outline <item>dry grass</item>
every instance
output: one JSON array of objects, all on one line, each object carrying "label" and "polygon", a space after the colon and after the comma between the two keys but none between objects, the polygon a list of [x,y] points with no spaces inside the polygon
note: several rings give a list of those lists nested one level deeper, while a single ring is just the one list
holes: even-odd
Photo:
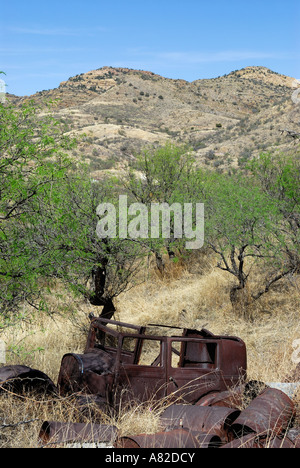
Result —
[{"label": "dry grass", "polygon": [[[156,323],[199,328],[204,327],[216,334],[228,334],[238,336],[244,340],[247,346],[248,378],[266,382],[282,381],[296,366],[292,361],[293,341],[300,338],[299,302],[300,296],[299,282],[283,281],[252,307],[251,313],[252,321],[248,321],[233,311],[229,298],[231,280],[226,273],[214,268],[213,258],[204,258],[187,266],[183,264],[168,265],[168,278],[161,278],[152,270],[146,283],[136,287],[118,298],[115,318],[122,321],[140,324]],[[159,417],[162,407],[151,402],[138,406],[134,404],[122,407],[117,415],[110,419],[95,407],[91,407],[87,414],[82,414],[72,399],[52,399],[42,400],[32,395],[20,397],[6,393],[0,397],[0,447],[36,447],[39,429],[44,420],[51,420],[71,422],[93,422],[115,424],[123,435],[136,434],[143,432],[153,433],[158,429]],[[89,322],[87,316],[92,308],[86,304],[78,302],[66,307],[67,311],[52,318],[43,315],[35,319],[34,324],[22,323],[16,327],[7,329],[0,337],[7,343],[7,364],[24,364],[43,371],[56,383],[62,355],[68,352],[82,352],[86,336],[82,331],[87,328]],[[294,400],[300,409],[300,393]],[[77,309],[77,315],[71,314],[72,320],[67,312]],[[300,422],[299,409],[297,417]]]}]

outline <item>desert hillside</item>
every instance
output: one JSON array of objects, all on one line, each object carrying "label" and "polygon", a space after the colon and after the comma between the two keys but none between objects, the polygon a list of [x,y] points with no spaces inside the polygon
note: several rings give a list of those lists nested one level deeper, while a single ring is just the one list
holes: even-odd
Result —
[{"label": "desert hillside", "polygon": [[293,91],[299,85],[294,78],[278,74],[264,67],[248,67],[217,78],[197,80],[193,82],[165,78],[148,71],[120,68],[105,67],[83,74],[79,74],[63,82],[55,89],[41,91],[32,96],[12,99],[19,101],[32,99],[41,104],[51,100],[54,104],[56,116],[64,121],[72,133],[78,136],[83,135],[80,145],[73,156],[82,156],[91,162],[95,178],[102,169],[122,168],[125,162],[131,162],[136,152],[147,145],[161,145],[168,139],[180,143],[188,143],[193,149],[199,164],[225,170],[231,167],[240,167],[253,156],[263,151],[285,151],[293,148],[297,140],[288,132],[299,132],[299,108],[291,99]]}]

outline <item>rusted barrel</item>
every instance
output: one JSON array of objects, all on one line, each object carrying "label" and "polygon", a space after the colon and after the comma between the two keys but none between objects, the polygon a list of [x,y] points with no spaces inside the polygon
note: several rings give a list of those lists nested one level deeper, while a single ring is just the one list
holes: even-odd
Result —
[{"label": "rusted barrel", "polygon": [[267,388],[258,396],[254,399],[246,409],[242,411],[240,415],[232,425],[231,429],[236,436],[246,435],[252,433],[263,434],[270,433],[274,436],[279,435],[285,430],[289,428],[292,420],[295,415],[295,406],[291,399],[284,393],[277,389]]},{"label": "rusted barrel", "polygon": [[57,393],[57,389],[55,385],[52,381],[47,375],[40,371],[26,366],[20,365],[10,365],[0,368],[0,391],[4,390],[8,390],[12,391],[16,393],[21,393],[31,391],[38,393],[48,393],[52,394]]},{"label": "rusted barrel", "polygon": [[215,434],[208,434],[192,432],[186,429],[175,429],[175,430],[153,434],[143,434],[135,436],[125,437],[119,438],[114,445],[117,448],[164,448],[168,449],[185,448],[218,448],[222,443],[220,438]]},{"label": "rusted barrel", "polygon": [[170,428],[181,427],[189,429],[193,431],[202,432],[207,434],[212,433],[218,435],[222,441],[227,442],[228,440],[228,431],[234,421],[237,419],[241,412],[238,410],[225,407],[213,407],[186,405],[171,405],[161,414],[160,421],[164,428]]},{"label": "rusted barrel", "polygon": [[[83,354],[68,353],[64,355],[62,359],[58,380],[58,387],[61,394],[64,395],[77,392],[88,386],[89,382],[86,381],[91,379],[91,371],[94,375],[94,381],[99,376],[103,374],[106,375],[112,370],[114,364],[114,360],[109,354],[102,350],[94,350],[96,351]],[[105,394],[105,382],[101,382],[106,379],[99,379],[98,385],[102,388],[97,388],[97,382],[96,385],[92,382],[93,388],[93,393]]]},{"label": "rusted barrel", "polygon": [[64,423],[52,421],[44,421],[40,430],[39,437],[39,443],[43,446],[54,446],[65,445],[69,443],[81,442],[92,443],[106,442],[113,444],[117,436],[117,429],[115,426],[89,423],[91,424],[77,423]]}]

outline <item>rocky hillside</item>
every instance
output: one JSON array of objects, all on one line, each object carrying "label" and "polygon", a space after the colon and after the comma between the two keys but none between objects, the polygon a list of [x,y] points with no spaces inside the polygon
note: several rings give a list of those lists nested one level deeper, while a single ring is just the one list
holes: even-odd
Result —
[{"label": "rocky hillside", "polygon": [[[233,166],[243,166],[249,158],[263,151],[284,151],[294,148],[300,140],[287,132],[299,132],[300,117],[299,106],[292,101],[291,96],[298,84],[293,78],[281,75],[263,67],[248,67],[214,79],[202,79],[192,82],[164,78],[151,72],[124,68],[104,67],[84,74],[77,75],[60,84],[58,88],[41,92],[29,97],[40,103],[51,100],[55,101],[55,115],[67,123],[71,132],[83,136],[81,143],[74,156],[82,154],[90,160],[96,177],[99,171],[121,166],[134,158],[135,153],[145,146],[162,144],[168,139],[180,143],[188,143],[194,148],[198,163],[224,170]],[[21,101],[30,98],[25,96],[16,100]]]}]

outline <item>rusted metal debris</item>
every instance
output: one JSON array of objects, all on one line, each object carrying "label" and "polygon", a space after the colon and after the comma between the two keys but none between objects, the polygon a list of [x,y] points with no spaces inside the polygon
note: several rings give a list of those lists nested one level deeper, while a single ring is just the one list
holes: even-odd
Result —
[{"label": "rusted metal debris", "polygon": [[[213,334],[207,330],[182,329],[157,325],[143,327],[101,318],[92,318],[85,349],[82,354],[68,353],[62,357],[57,386],[43,372],[23,366],[5,366],[0,369],[0,388],[17,392],[32,389],[63,396],[72,395],[77,402],[81,415],[85,410],[92,416],[91,405],[109,412],[116,410],[126,401],[146,402],[150,400],[167,401],[170,406],[160,415],[161,429],[157,434],[145,434],[121,437],[114,426],[71,424],[45,421],[41,428],[39,440],[43,447],[75,442],[86,443],[111,443],[116,447],[214,448],[249,447],[255,448],[278,447],[299,447],[300,436],[293,424],[295,405],[286,393],[257,381],[247,381],[247,361],[245,344],[240,338]],[[168,334],[159,334],[161,327],[168,330]]]},{"label": "rusted metal debris", "polygon": [[160,421],[161,425],[165,428],[183,427],[195,432],[218,435],[222,442],[228,442],[229,438],[228,431],[233,422],[237,419],[241,412],[239,410],[222,407],[196,406],[194,405],[171,405],[161,414]]},{"label": "rusted metal debris", "polygon": [[220,447],[221,449],[236,448],[262,448],[259,442],[259,437],[255,434],[248,434],[248,435],[235,439],[232,440],[226,444],[225,444]]},{"label": "rusted metal debris", "polygon": [[224,407],[185,405],[171,405],[161,416],[161,425],[165,428],[165,432],[160,432],[153,435],[142,434],[137,436],[122,438],[117,440],[116,447],[137,448],[152,448],[156,447],[175,448],[190,448],[194,444],[193,448],[300,448],[300,429],[292,428],[295,406],[288,396],[279,390],[268,388],[260,393],[243,411],[236,410]]},{"label": "rusted metal debris", "polygon": [[237,408],[243,407],[246,401],[252,401],[262,390],[266,388],[266,386],[263,382],[255,381],[249,381],[244,383],[237,386],[233,386],[226,391],[216,392],[211,392],[199,399],[196,403],[196,405],[203,406],[211,406],[231,408]]},{"label": "rusted metal debris", "polygon": [[215,392],[209,393],[196,402],[196,405],[203,406],[217,407],[234,408],[238,406],[242,406],[243,401],[244,397],[244,385],[230,390],[219,392]]},{"label": "rusted metal debris", "polygon": [[286,437],[262,437],[256,434],[249,434],[237,439],[235,439],[228,443],[220,447],[221,448],[271,448],[297,448],[291,440]]},{"label": "rusted metal debris", "polygon": [[39,435],[39,444],[43,447],[51,447],[66,446],[76,442],[91,444],[107,443],[111,445],[115,442],[117,435],[117,429],[115,426],[94,424],[74,423],[64,423],[52,421],[45,421],[42,425]]},{"label": "rusted metal debris", "polygon": [[51,379],[47,375],[40,371],[26,366],[20,365],[13,365],[11,366],[4,366],[0,368],[0,391],[7,390],[16,393],[21,393],[31,391],[33,390],[37,393],[48,393],[52,394],[57,392],[57,388]]},{"label": "rusted metal debris", "polygon": [[248,435],[250,433],[256,433],[262,435],[270,433],[274,436],[278,436],[291,427],[292,421],[295,415],[295,406],[292,400],[284,393],[277,389],[267,388],[251,402],[249,406],[240,414],[231,427],[231,430],[238,436]]},{"label": "rusted metal debris", "polygon": [[[106,399],[110,405],[116,407],[119,403],[121,398],[130,400],[147,401],[154,398],[158,400],[165,397],[183,398],[185,402],[194,404],[207,393],[224,391],[246,379],[246,348],[244,342],[236,337],[214,335],[206,330],[197,330],[183,329],[181,334],[169,336],[149,333],[147,328],[105,319],[99,318],[92,320],[84,354],[66,354],[62,359],[58,383],[60,393],[64,395],[80,391],[89,394],[96,394]],[[151,362],[145,362],[145,351],[150,347],[157,348],[157,354]]]},{"label": "rusted metal debris", "polygon": [[295,446],[295,448],[300,448],[300,428],[293,428],[288,431],[287,432],[287,438],[291,441],[292,441]]},{"label": "rusted metal debris", "polygon": [[[116,408],[121,401],[121,397],[142,402],[153,398],[159,400],[165,397],[177,399],[181,398],[185,403],[195,404],[208,393],[225,391],[246,380],[246,347],[243,341],[236,337],[215,335],[206,330],[181,329],[180,334],[177,327],[162,327],[176,333],[170,336],[155,333],[160,325],[143,327],[101,318],[92,318],[85,349],[82,354],[68,353],[63,356],[56,386],[43,372],[23,366],[10,366],[0,369],[0,378],[3,388],[12,383],[28,383],[54,391],[63,396],[71,394],[94,395],[103,400],[111,407]],[[157,353],[150,362],[145,361],[150,347],[157,348]],[[18,389],[16,384],[14,390]]]},{"label": "rusted metal debris", "polygon": [[218,448],[221,444],[221,440],[217,434],[206,434],[195,431],[191,431],[187,429],[174,429],[175,430],[153,434],[144,434],[136,436],[124,437],[119,438],[115,444],[116,448],[187,448],[193,449],[204,448]]}]

